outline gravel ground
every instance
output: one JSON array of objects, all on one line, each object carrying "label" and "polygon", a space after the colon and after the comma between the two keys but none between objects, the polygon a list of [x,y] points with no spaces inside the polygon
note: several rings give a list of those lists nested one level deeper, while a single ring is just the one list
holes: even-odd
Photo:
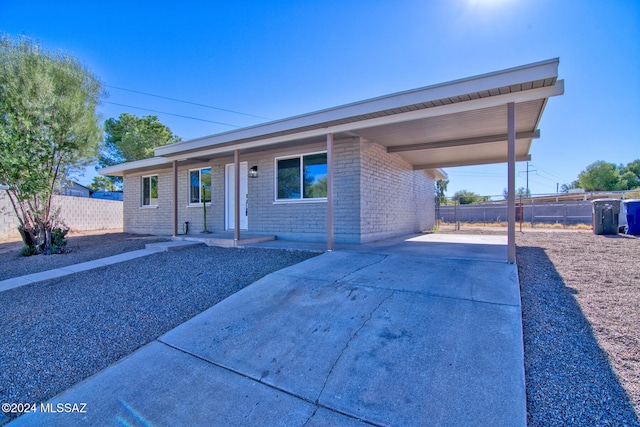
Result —
[{"label": "gravel ground", "polygon": [[309,252],[260,249],[231,249],[200,246],[175,251],[155,254],[129,261],[48,281],[0,292],[0,402],[43,402],[127,355],[171,329],[267,274],[317,255]]},{"label": "gravel ground", "polygon": [[67,249],[70,253],[24,257],[19,254],[23,242],[0,243],[0,280],[48,270],[93,260],[135,250],[144,249],[146,243],[165,241],[168,239],[152,236],[138,235],[119,232],[121,233],[91,234],[81,234],[71,235],[68,239]]},{"label": "gravel ground", "polygon": [[528,416],[529,426],[640,426],[640,262],[640,239],[627,236],[597,236],[587,231],[570,232],[562,231],[527,231],[516,235],[517,257],[522,300]]},{"label": "gravel ground", "polygon": [[[120,264],[0,293],[0,402],[37,402],[44,401],[112,363],[160,335],[268,273],[314,256],[310,253],[251,249],[244,250],[198,247],[175,252],[157,254]],[[640,262],[640,239],[624,236],[596,236],[587,231],[527,230],[517,234],[517,257],[522,297],[528,420],[529,426],[640,426]],[[77,236],[69,254],[23,258],[11,256],[10,244],[0,244],[0,279],[48,269],[142,248],[152,238],[119,233],[106,236]],[[461,233],[506,234],[502,229],[465,230]],[[27,267],[23,260],[37,260]]]}]

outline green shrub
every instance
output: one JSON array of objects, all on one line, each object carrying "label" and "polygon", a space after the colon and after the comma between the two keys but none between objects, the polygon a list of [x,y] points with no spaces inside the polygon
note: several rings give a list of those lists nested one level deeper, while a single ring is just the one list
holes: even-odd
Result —
[{"label": "green shrub", "polygon": [[27,245],[23,245],[20,250],[20,255],[25,257],[33,255],[33,253],[32,248]]},{"label": "green shrub", "polygon": [[67,242],[66,236],[70,229],[58,227],[51,230],[51,245],[47,253],[50,254],[57,254],[64,253]]}]

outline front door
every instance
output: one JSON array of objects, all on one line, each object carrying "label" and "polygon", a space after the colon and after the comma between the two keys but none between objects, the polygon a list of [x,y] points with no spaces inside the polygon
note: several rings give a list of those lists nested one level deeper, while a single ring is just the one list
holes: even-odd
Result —
[{"label": "front door", "polygon": [[[235,209],[235,164],[227,164],[225,167],[225,207],[226,229],[231,230],[235,229],[234,213]],[[240,230],[248,230],[248,190],[247,186],[248,174],[248,166],[246,161],[240,164]]]}]

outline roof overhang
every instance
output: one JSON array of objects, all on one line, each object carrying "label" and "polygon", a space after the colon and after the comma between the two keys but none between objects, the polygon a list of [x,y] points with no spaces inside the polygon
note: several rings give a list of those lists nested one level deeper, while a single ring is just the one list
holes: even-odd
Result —
[{"label": "roof overhang", "polygon": [[382,145],[391,153],[397,153],[415,168],[425,170],[436,177],[447,177],[440,168],[457,166],[507,162],[507,103],[514,103],[516,107],[516,160],[528,160],[532,140],[540,135],[537,128],[548,98],[564,94],[564,82],[558,79],[558,58],[496,72],[393,94],[232,131],[155,148],[155,158],[105,168],[99,172],[108,175],[120,175],[169,166],[172,161],[206,161],[216,157],[229,156],[235,149],[245,153],[281,147],[289,147],[324,141],[327,134],[332,133],[335,139],[358,137]]}]

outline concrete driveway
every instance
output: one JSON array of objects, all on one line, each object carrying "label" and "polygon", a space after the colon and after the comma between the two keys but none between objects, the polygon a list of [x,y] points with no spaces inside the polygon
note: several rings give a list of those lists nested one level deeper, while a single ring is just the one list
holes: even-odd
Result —
[{"label": "concrete driveway", "polygon": [[86,423],[101,425],[271,425],[294,426],[364,425],[429,426],[526,426],[526,414],[520,300],[516,266],[497,259],[507,251],[504,237],[443,237],[431,242],[427,235],[409,239],[399,239],[330,252],[265,277],[152,342],[125,359],[53,399],[50,406],[55,409],[58,403],[86,403],[85,413],[31,413],[16,420],[15,425],[63,425]]}]

